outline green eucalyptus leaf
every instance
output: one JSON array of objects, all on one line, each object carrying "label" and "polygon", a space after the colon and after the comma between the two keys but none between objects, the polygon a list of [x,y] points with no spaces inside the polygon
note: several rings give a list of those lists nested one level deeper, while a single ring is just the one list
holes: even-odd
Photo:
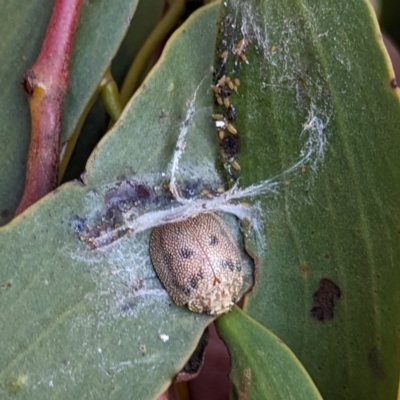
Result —
[{"label": "green eucalyptus leaf", "polygon": [[[0,75],[2,79],[2,90],[0,96],[0,139],[2,146],[0,189],[0,225],[10,220],[19,202],[23,190],[25,171],[25,163],[30,134],[30,123],[29,106],[20,84],[24,72],[32,66],[39,52],[51,13],[54,2],[38,0],[34,0],[27,3],[23,1],[9,1],[1,0],[0,5],[4,18],[0,27],[1,42],[0,51]],[[96,91],[98,85],[117,50],[128,28],[138,2],[137,0],[116,0],[111,3],[106,0],[84,1],[74,43],[70,71],[70,87],[65,100],[61,136],[62,147],[69,140]]]},{"label": "green eucalyptus leaf", "polygon": [[[241,167],[240,174],[232,169],[231,174],[238,176],[242,187],[261,182],[275,192],[273,196],[259,196],[255,204],[262,209],[262,222],[254,220],[259,229],[258,242],[249,237],[247,247],[258,259],[258,281],[254,290],[245,300],[244,311],[281,338],[299,358],[326,399],[392,399],[396,397],[399,373],[400,282],[399,210],[400,186],[400,111],[399,94],[372,8],[361,0],[321,2],[306,0],[282,0],[246,1],[230,0],[222,4],[217,45],[217,80],[224,75],[240,79],[239,93],[231,92],[229,99],[236,109],[236,116],[231,122],[239,134],[225,137],[239,137],[241,147],[234,157]],[[248,65],[240,56],[241,52],[247,57]],[[238,45],[244,37],[246,46]],[[224,113],[223,106],[215,110]]]},{"label": "green eucalyptus leaf", "polygon": [[303,399],[307,400],[322,399],[314,384],[304,368],[289,348],[274,334],[235,306],[232,312],[221,317],[215,322],[219,334],[229,348],[232,365],[230,376],[236,389],[237,398],[254,399]]},{"label": "green eucalyptus leaf", "polygon": [[[130,235],[120,227],[129,214],[145,214],[153,210],[169,209],[173,204],[170,193],[162,185],[170,179],[169,163],[175,151],[178,134],[187,129],[187,149],[179,164],[179,187],[183,196],[191,197],[223,183],[215,170],[217,150],[211,117],[210,92],[212,60],[218,7],[213,5],[194,14],[171,39],[158,64],[131,101],[114,127],[97,148],[88,165],[84,182],[67,183],[41,200],[0,230],[0,310],[0,398],[38,398],[153,399],[164,391],[192,353],[204,329],[213,320],[208,315],[191,313],[187,308],[174,305],[156,276],[149,258],[149,230]],[[236,220],[227,218],[239,241],[240,234]],[[101,239],[117,228],[122,237],[110,236],[108,242]],[[252,272],[247,267],[247,280],[251,282]]]}]

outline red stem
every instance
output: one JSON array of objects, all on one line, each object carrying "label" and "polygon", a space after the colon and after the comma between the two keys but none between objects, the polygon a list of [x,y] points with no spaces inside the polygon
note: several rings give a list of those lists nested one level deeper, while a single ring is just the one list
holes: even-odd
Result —
[{"label": "red stem", "polygon": [[59,156],[59,144],[60,126],[63,102],[69,85],[69,68],[72,46],[81,7],[83,0],[56,0],[40,53],[34,65],[24,74],[23,85],[28,97],[31,114],[31,137],[28,155],[24,192],[20,203],[15,213],[17,215],[56,187]]}]

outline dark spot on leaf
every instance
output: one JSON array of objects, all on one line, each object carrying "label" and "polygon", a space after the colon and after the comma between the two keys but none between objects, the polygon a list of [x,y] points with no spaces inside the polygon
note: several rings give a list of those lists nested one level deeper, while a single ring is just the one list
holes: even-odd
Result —
[{"label": "dark spot on leaf", "polygon": [[200,185],[200,181],[198,180],[194,181],[184,181],[181,187],[181,191],[184,198],[188,199],[193,197],[198,193]]},{"label": "dark spot on leaf", "polygon": [[397,84],[396,78],[393,78],[390,82],[391,89],[392,88],[394,89],[398,87],[398,82]]},{"label": "dark spot on leaf", "polygon": [[374,348],[371,348],[367,355],[368,365],[370,368],[375,377],[381,380],[385,379],[386,376],[383,362],[382,358],[379,353],[378,349],[376,347],[372,347]]},{"label": "dark spot on leaf", "polygon": [[191,256],[195,253],[191,250],[186,248],[182,248],[181,250],[180,248],[180,254],[183,258],[187,259],[191,258]]},{"label": "dark spot on leaf", "polygon": [[163,110],[162,110],[159,115],[160,116],[158,116],[160,120],[162,120],[166,118],[166,116],[167,116],[165,111]]},{"label": "dark spot on leaf", "polygon": [[80,234],[84,232],[87,228],[87,220],[86,218],[82,218],[77,215],[74,215],[73,218],[68,224],[75,232],[75,233]]},{"label": "dark spot on leaf", "polygon": [[214,245],[218,244],[219,241],[217,236],[215,235],[211,235],[210,241],[210,245]]},{"label": "dark spot on leaf", "polygon": [[4,284],[0,284],[0,289],[11,289],[12,285],[10,282],[8,282]]},{"label": "dark spot on leaf", "polygon": [[327,259],[331,258],[330,257],[330,256],[327,252],[324,257]]},{"label": "dark spot on leaf", "polygon": [[111,189],[106,192],[104,198],[107,208],[119,208],[123,212],[125,212],[134,206],[144,205],[150,201],[151,197],[151,193],[149,188],[145,184],[130,180],[119,182]]},{"label": "dark spot on leaf", "polygon": [[240,143],[239,139],[237,135],[229,135],[227,136],[226,136],[221,140],[220,145],[224,153],[229,156],[233,156],[237,154],[239,152],[240,148]]},{"label": "dark spot on leaf", "polygon": [[104,230],[102,231],[106,232],[110,229],[111,229],[115,228],[119,226],[123,223],[122,212],[121,208],[123,203],[122,201],[118,206],[118,208],[109,208],[106,212],[103,219],[103,223],[100,227],[99,225],[99,230]]},{"label": "dark spot on leaf", "polygon": [[11,214],[9,210],[5,209],[4,209],[0,212],[0,216],[3,218],[8,218],[10,215]]},{"label": "dark spot on leaf", "polygon": [[149,201],[151,197],[151,195],[150,191],[146,185],[142,184],[138,184],[136,189],[138,198],[141,202],[141,204],[143,204]]},{"label": "dark spot on leaf", "polygon": [[136,304],[132,301],[129,301],[129,302],[125,304],[121,307],[121,311],[123,312],[127,312],[131,310],[135,307]]},{"label": "dark spot on leaf", "polygon": [[313,297],[314,301],[314,305],[311,311],[311,316],[316,319],[320,321],[328,320],[333,319],[334,315],[333,312],[335,301],[341,297],[341,292],[338,286],[332,281],[328,279],[324,278],[319,282],[319,289],[314,293]]}]

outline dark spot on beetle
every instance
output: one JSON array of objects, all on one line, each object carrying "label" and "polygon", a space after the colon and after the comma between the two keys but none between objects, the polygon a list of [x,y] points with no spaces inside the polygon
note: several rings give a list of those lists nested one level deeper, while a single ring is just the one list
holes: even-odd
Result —
[{"label": "dark spot on beetle", "polygon": [[392,88],[394,89],[398,87],[398,82],[397,84],[396,78],[393,78],[390,82],[391,89]]},{"label": "dark spot on beetle", "polygon": [[215,245],[219,243],[218,237],[215,235],[211,235],[210,240],[210,245]]},{"label": "dark spot on beetle", "polygon": [[193,289],[191,286],[187,286],[183,288],[183,291],[186,296],[189,296]]},{"label": "dark spot on beetle", "polygon": [[385,370],[382,358],[379,353],[378,348],[374,347],[369,350],[367,355],[368,365],[375,377],[379,379],[380,380],[384,380],[386,376]]},{"label": "dark spot on beetle", "polygon": [[183,248],[181,249],[180,250],[180,255],[185,259],[189,259],[194,254],[193,250],[187,249],[188,248]]},{"label": "dark spot on beetle", "polygon": [[224,259],[226,260],[222,260],[220,264],[221,266],[221,268],[227,268],[231,270],[232,272],[237,271],[239,271],[240,273],[242,266],[241,267],[241,263],[237,262],[237,263],[234,262],[230,259]]},{"label": "dark spot on beetle", "polygon": [[174,262],[173,257],[170,253],[166,252],[163,252],[163,254],[164,262],[166,266],[171,272],[175,272],[174,269]]},{"label": "dark spot on beetle", "polygon": [[224,153],[229,156],[233,156],[237,154],[239,152],[240,148],[240,143],[239,139],[237,135],[229,135],[227,136],[226,136],[221,140],[220,145]]},{"label": "dark spot on beetle", "polygon": [[196,289],[199,283],[203,278],[203,276],[202,272],[200,272],[197,274],[192,276],[191,281],[190,279],[190,284],[191,288]]},{"label": "dark spot on beetle", "polygon": [[332,281],[328,279],[324,278],[320,280],[318,290],[314,293],[313,297],[314,303],[313,307],[310,312],[312,317],[320,321],[329,320],[333,319],[334,315],[333,311],[335,303],[335,301],[341,297],[341,292],[338,286]]}]

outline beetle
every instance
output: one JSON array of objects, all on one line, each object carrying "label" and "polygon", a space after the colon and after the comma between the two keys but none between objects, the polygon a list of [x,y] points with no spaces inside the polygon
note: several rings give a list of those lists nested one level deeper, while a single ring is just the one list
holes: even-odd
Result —
[{"label": "beetle", "polygon": [[243,283],[244,271],[241,255],[234,238],[225,222],[216,213],[198,214],[187,219],[179,222],[162,225],[153,229],[150,242],[150,255],[156,273],[172,299],[178,305],[187,305],[190,310],[198,313],[205,312],[210,315],[215,316],[228,312],[236,301]]}]

